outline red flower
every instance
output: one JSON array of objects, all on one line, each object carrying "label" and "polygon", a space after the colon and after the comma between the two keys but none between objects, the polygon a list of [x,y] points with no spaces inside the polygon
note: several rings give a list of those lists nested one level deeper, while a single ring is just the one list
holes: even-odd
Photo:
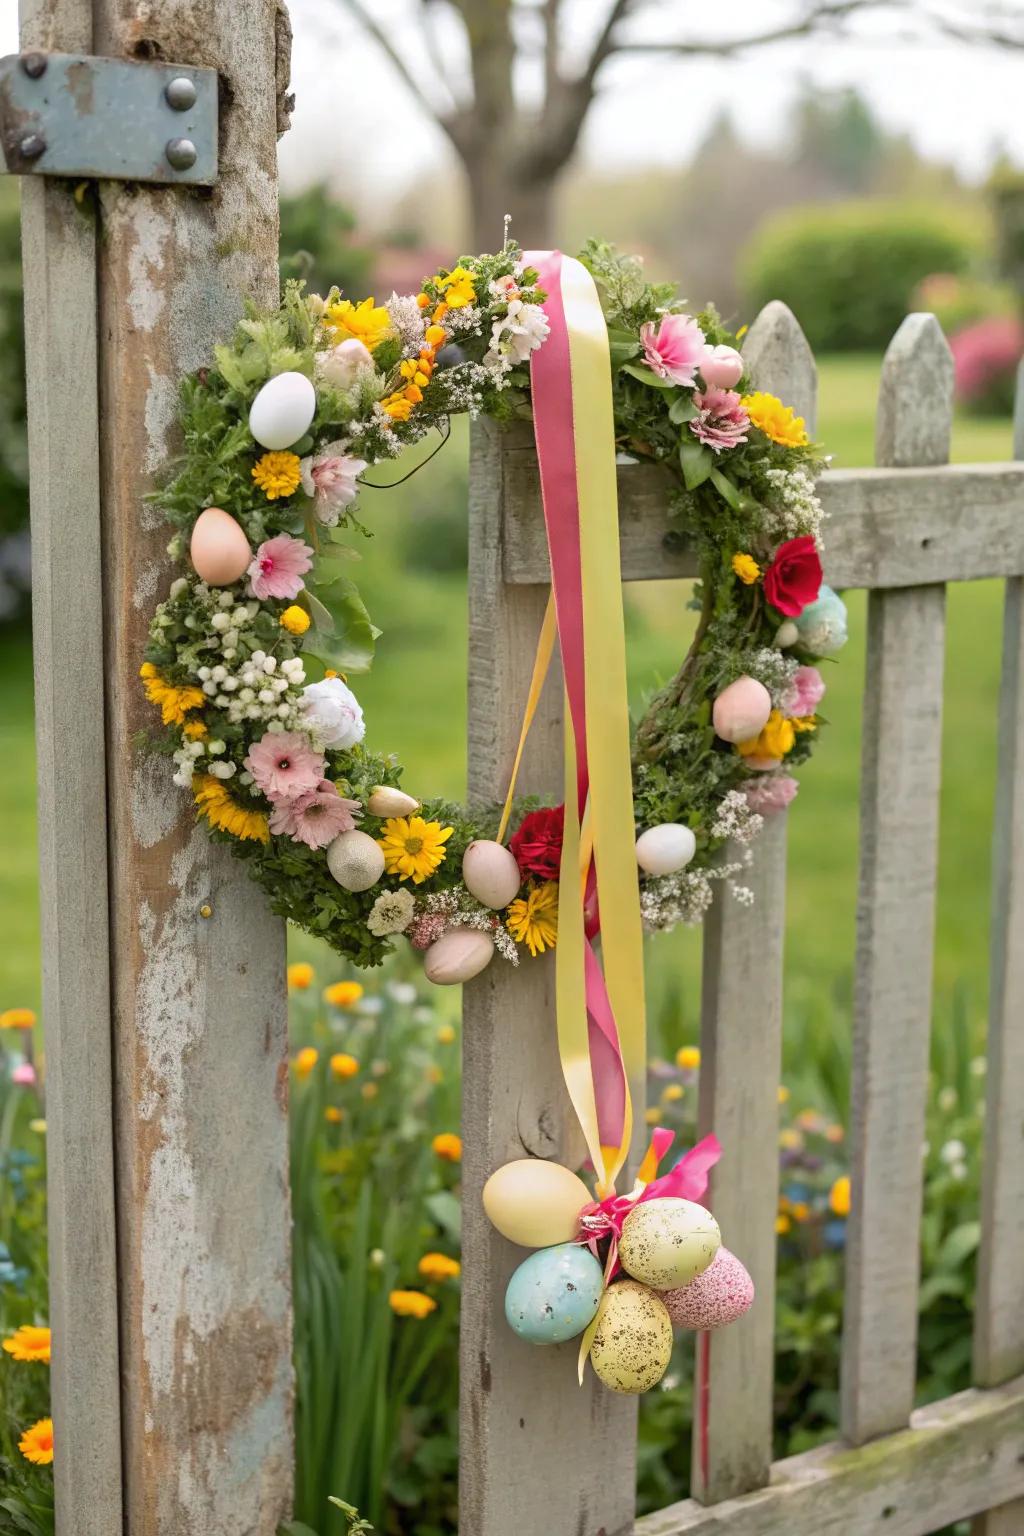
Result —
[{"label": "red flower", "polygon": [[769,603],[784,616],[796,617],[810,604],[817,599],[823,580],[823,571],[813,536],[807,535],[787,541],[778,547],[771,564],[765,572],[763,582],[765,595]]},{"label": "red flower", "polygon": [[564,828],[564,804],[554,808],[535,811],[527,814],[509,843],[509,847],[523,875],[532,874],[544,880],[558,880]]}]

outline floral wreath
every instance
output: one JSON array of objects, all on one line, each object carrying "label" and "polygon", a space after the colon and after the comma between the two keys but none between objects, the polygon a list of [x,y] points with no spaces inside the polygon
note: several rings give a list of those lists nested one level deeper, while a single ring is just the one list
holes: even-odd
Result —
[{"label": "floral wreath", "polygon": [[[397,759],[366,747],[362,709],[346,678],[370,666],[377,633],[347,571],[357,494],[366,471],[465,411],[506,420],[530,415],[529,359],[549,333],[538,276],[511,242],[499,254],[468,257],[428,278],[417,295],[354,304],[334,289],[324,298],[289,283],[276,313],[248,312],[231,343],[214,348],[215,362],[183,382],[181,410],[185,452],[154,502],[176,529],[168,553],[183,567],[152,619],[141,675],[166,729],[153,745],[173,759],[175,783],[190,793],[212,836],[242,857],[278,912],[361,966],[379,964],[402,933],[425,955],[426,974],[435,982],[464,982],[498,954],[513,964],[556,945],[563,809],[516,801],[508,846],[496,841],[501,807],[483,813],[405,792]],[[764,817],[788,805],[798,786],[788,770],[810,754],[825,686],[814,662],[834,655],[846,640],[845,605],[822,581],[821,507],[814,485],[824,460],[790,406],[750,386],[741,354],[713,308],[690,316],[668,286],[648,284],[638,261],[591,240],[579,257],[596,280],[609,332],[619,460],[654,459],[672,472],[668,530],[685,529],[700,557],[697,634],[675,679],[651,700],[634,734],[633,787],[642,916],[649,930],[701,921],[718,879],[745,905],[754,899],[740,878]],[[740,852],[723,860],[718,851],[730,839]]]}]

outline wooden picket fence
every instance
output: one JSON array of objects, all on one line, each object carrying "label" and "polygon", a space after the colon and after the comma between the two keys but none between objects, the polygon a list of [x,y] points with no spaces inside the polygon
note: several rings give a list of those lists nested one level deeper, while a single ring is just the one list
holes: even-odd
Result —
[{"label": "wooden picket fence", "polygon": [[[864,706],[851,1132],[853,1207],[848,1229],[839,1442],[772,1464],[773,1349],[786,837],[785,815],[772,818],[756,849],[753,908],[718,899],[704,926],[699,1131],[716,1131],[729,1152],[712,1176],[712,1207],[754,1275],[759,1300],[741,1323],[703,1340],[709,1384],[692,1450],[693,1498],[636,1522],[636,1536],[921,1536],[973,1515],[975,1536],[1024,1534],[1024,644],[1024,465],[949,466],[953,361],[935,317],[917,313],[903,322],[884,359],[878,416],[876,468],[826,474],[826,577],[834,587],[870,590]],[[635,1402],[575,1381],[575,1345],[533,1350],[513,1337],[502,1316],[503,1285],[521,1254],[489,1227],[478,1198],[486,1175],[506,1160],[529,1154],[577,1163],[584,1155],[561,1080],[554,1039],[552,961],[516,973],[494,966],[465,990],[461,1528],[465,1536],[623,1536],[634,1529]],[[922,1166],[931,1013],[946,582],[1006,577],[994,882],[988,1092],[973,1390],[914,1412]],[[504,795],[549,579],[536,461],[529,431],[475,427],[471,478],[469,763],[472,795],[488,802]],[[656,467],[626,466],[619,475],[622,567],[627,581],[695,575],[693,557],[665,547],[665,483]],[[791,312],[774,302],[757,318],[744,347],[755,379],[815,421],[814,358]],[[561,783],[561,684],[549,679],[520,782],[525,790],[558,796]],[[1024,410],[1014,450],[1024,458]]]}]

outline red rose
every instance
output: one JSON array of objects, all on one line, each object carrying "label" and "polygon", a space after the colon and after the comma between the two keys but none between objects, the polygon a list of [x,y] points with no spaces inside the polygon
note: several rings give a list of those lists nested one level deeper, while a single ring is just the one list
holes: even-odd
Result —
[{"label": "red rose", "polygon": [[509,843],[509,847],[523,875],[532,874],[544,880],[558,880],[564,829],[564,804],[554,808],[535,811],[527,814]]},{"label": "red rose", "polygon": [[770,565],[765,572],[763,584],[767,601],[784,616],[796,617],[818,597],[823,578],[821,562],[812,536],[806,535],[787,541],[779,546]]}]

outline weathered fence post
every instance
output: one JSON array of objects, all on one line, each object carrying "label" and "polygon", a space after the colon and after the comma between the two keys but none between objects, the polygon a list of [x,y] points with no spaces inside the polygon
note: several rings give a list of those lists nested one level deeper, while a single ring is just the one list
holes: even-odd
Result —
[{"label": "weathered fence post", "polygon": [[[40,729],[46,949],[63,924],[70,940],[50,958],[47,1002],[59,1133],[51,1149],[55,1235],[78,1240],[79,1252],[54,1254],[57,1459],[61,1533],[119,1532],[122,1482],[125,1529],[135,1536],[271,1536],[289,1510],[292,1469],[284,935],[238,864],[194,827],[185,797],[170,784],[166,761],[135,749],[135,733],[154,724],[137,679],[149,613],[168,582],[167,530],[143,500],[174,449],[178,379],[204,362],[241,312],[243,297],[273,303],[277,293],[276,141],[287,79],[287,19],[273,0],[54,0],[25,8],[25,41],[37,47],[216,67],[220,80],[220,176],[209,193],[104,182],[98,187],[95,286],[81,257],[72,289],[60,291],[62,266],[44,270],[48,252],[90,246],[92,217],[56,186],[26,188],[30,366],[36,415],[32,429],[38,601],[37,671],[45,705]],[[107,1013],[104,990],[108,953],[114,1053],[115,1170],[111,1184]],[[122,1452],[117,1452],[117,1370],[110,1212],[116,1213]],[[97,1369],[85,1309],[95,1309],[104,1348]],[[106,1393],[98,1445],[90,1409]],[[102,566],[103,654],[97,645]],[[60,472],[36,480],[41,458]],[[109,869],[109,925],[105,916],[104,864]],[[96,1183],[75,1208],[90,1168]],[[95,525],[97,466],[102,532]],[[75,1483],[92,1452],[91,1477]],[[97,852],[106,808],[104,859]]]}]

